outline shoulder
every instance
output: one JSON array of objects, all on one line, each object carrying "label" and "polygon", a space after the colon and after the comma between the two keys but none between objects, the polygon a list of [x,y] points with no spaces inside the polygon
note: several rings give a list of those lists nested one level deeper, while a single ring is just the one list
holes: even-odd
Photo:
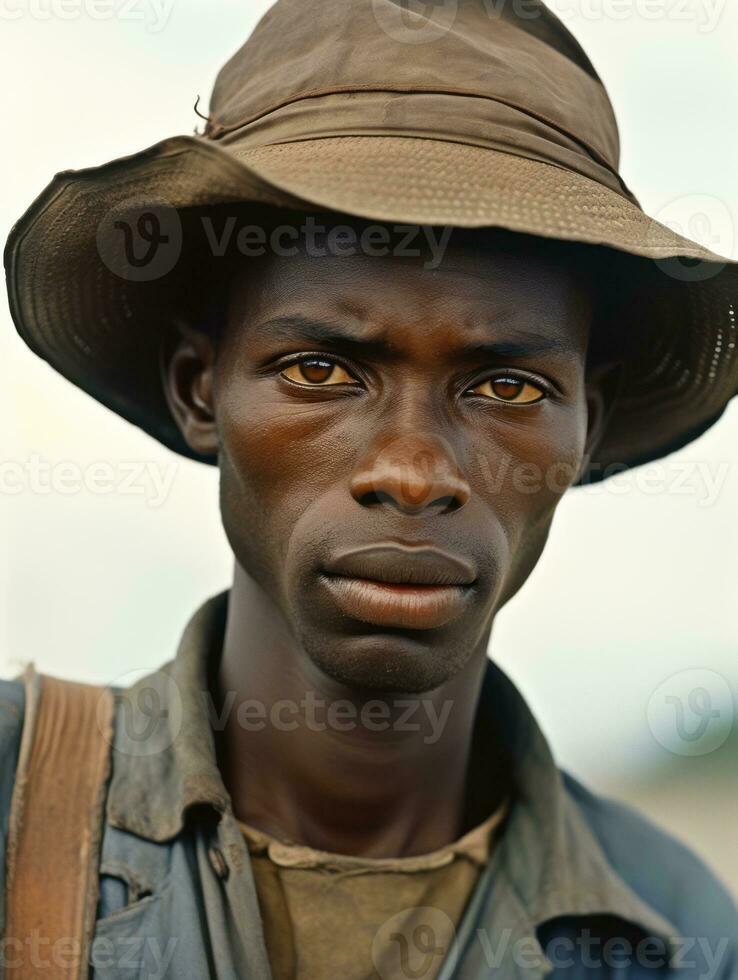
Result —
[{"label": "shoulder", "polygon": [[22,715],[25,699],[25,688],[22,680],[0,680],[0,723],[4,724],[12,718],[16,718]]},{"label": "shoulder", "polygon": [[581,811],[613,868],[640,897],[680,929],[683,935],[723,938],[738,942],[738,909],[726,889],[700,858],[684,844],[661,829],[630,806],[593,794],[567,773],[562,773],[565,789]]},{"label": "shoulder", "polygon": [[12,790],[19,747],[23,724],[25,701],[25,690],[22,681],[0,681],[0,813],[5,811],[5,798]]},{"label": "shoulder", "polygon": [[22,682],[0,681],[0,936],[4,917],[4,898],[2,884],[5,879],[5,859],[9,817],[22,731],[25,702],[25,690]]}]

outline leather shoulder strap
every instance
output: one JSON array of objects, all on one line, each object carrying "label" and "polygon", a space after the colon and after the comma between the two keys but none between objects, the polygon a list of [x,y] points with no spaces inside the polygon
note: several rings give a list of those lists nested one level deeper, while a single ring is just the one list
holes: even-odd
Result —
[{"label": "leather shoulder strap", "polygon": [[108,689],[69,682],[36,673],[31,666],[25,673],[26,708],[9,821],[6,893],[5,980],[30,980],[45,976],[54,980],[81,980],[88,975],[89,947],[94,929],[98,892],[98,864],[103,825],[103,809],[109,772],[113,721],[113,695]]}]

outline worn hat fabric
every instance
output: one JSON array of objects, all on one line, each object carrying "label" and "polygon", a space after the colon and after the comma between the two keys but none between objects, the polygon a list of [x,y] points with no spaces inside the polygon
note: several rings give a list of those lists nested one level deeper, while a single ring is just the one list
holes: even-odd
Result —
[{"label": "worn hat fabric", "polygon": [[502,228],[550,239],[587,243],[629,258],[627,302],[594,329],[629,333],[628,352],[615,412],[585,478],[595,480],[678,449],[712,425],[738,390],[738,265],[683,237],[646,215],[619,173],[620,143],[615,115],[603,83],[576,40],[542,3],[500,5],[487,0],[444,0],[415,13],[403,0],[278,0],[217,77],[203,134],[173,137],[132,155],[91,169],[59,173],[11,231],[5,255],[10,306],[17,329],[27,344],[70,380],[174,450],[192,457],[167,407],[160,379],[161,310],[187,263],[187,210],[232,202],[251,202],[301,210],[323,209],[383,222]]}]

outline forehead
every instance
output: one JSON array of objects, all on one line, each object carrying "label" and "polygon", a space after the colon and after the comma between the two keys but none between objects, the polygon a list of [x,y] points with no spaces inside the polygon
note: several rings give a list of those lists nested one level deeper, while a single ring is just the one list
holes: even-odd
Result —
[{"label": "forehead", "polygon": [[564,342],[574,350],[586,349],[592,309],[592,296],[586,265],[578,263],[574,253],[528,236],[478,236],[473,233],[448,232],[445,241],[441,230],[417,229],[415,239],[404,251],[414,247],[417,254],[403,254],[396,246],[383,254],[369,254],[358,245],[351,251],[325,250],[300,238],[291,255],[268,253],[258,259],[237,259],[229,285],[228,322],[248,331],[269,320],[312,317],[317,319],[348,321],[376,337],[392,337],[395,346],[418,339],[426,343],[431,332],[439,343],[469,342],[518,333]]}]

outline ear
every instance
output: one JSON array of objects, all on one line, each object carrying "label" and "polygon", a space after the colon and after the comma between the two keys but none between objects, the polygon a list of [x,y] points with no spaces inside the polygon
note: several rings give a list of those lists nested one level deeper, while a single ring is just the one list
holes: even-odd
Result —
[{"label": "ear", "polygon": [[218,455],[219,446],[213,400],[213,379],[215,356],[215,345],[211,338],[204,333],[193,329],[179,320],[175,325],[176,329],[167,348],[162,350],[162,379],[168,405],[186,442],[193,451],[206,456]]},{"label": "ear", "polygon": [[623,376],[623,364],[619,361],[599,365],[587,371],[586,390],[588,417],[588,424],[584,455],[577,478],[577,482],[586,473],[595,454],[614,411]]}]

